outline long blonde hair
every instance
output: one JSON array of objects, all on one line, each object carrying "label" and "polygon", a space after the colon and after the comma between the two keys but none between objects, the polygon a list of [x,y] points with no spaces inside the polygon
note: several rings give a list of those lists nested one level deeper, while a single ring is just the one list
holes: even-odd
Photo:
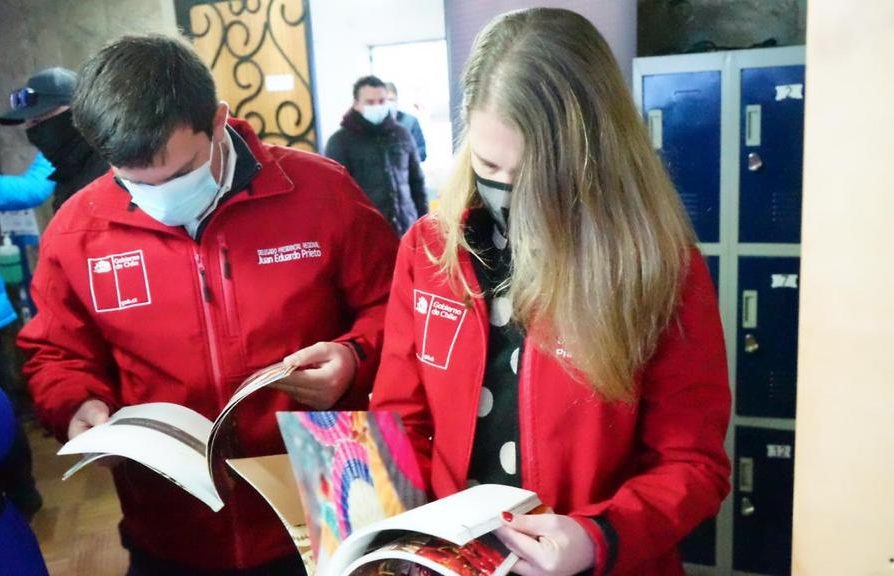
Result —
[{"label": "long blonde hair", "polygon": [[[463,113],[466,124],[471,110],[488,110],[519,131],[524,141],[523,159],[511,193],[509,234],[513,266],[508,288],[514,316],[541,350],[561,358],[569,373],[581,378],[606,399],[630,401],[635,397],[638,374],[655,351],[661,335],[674,316],[688,264],[688,249],[696,240],[676,192],[653,149],[610,48],[594,26],[582,16],[568,10],[537,8],[506,13],[492,21],[477,37],[463,77]],[[463,136],[456,167],[442,194],[436,218],[445,243],[443,253],[432,258],[449,277],[459,280],[471,294],[459,270],[459,249],[473,252],[464,235],[465,212],[478,204],[468,144]]]}]

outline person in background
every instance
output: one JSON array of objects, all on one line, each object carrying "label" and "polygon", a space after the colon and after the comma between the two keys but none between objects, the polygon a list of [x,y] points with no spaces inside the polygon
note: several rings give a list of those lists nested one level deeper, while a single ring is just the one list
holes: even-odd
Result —
[{"label": "person in background", "polygon": [[27,140],[38,149],[55,169],[49,177],[55,184],[53,206],[54,212],[77,191],[108,171],[109,166],[84,139],[73,125],[70,107],[77,76],[73,71],[58,66],[40,71],[29,79],[24,87],[14,90],[10,94],[10,109],[0,116],[0,125],[25,125]]},{"label": "person in background", "polygon": [[7,496],[10,480],[4,462],[15,440],[18,428],[12,406],[2,388],[0,388],[0,574],[23,576],[44,576],[48,573],[35,536],[17,509],[15,504]]},{"label": "person in background", "polygon": [[463,77],[465,135],[438,213],[415,224],[402,240],[388,309],[381,365],[373,390],[371,409],[400,413],[434,497],[442,497],[478,483],[510,484],[533,490],[554,513],[526,515],[505,514],[496,535],[520,558],[511,571],[524,576],[590,574],[682,576],[676,544],[701,522],[715,514],[730,488],[730,463],[724,448],[731,402],[720,314],[712,283],[681,202],[650,143],[621,72],[606,41],[586,18],[568,10],[535,8],[497,16],[477,37]]},{"label": "person in background", "polygon": [[386,85],[388,106],[392,115],[400,125],[404,126],[410,133],[413,137],[421,163],[427,159],[426,142],[419,122],[417,117],[398,108],[398,92],[395,84],[387,81]]},{"label": "person in background", "polygon": [[0,211],[26,210],[39,206],[51,197],[57,184],[50,178],[56,169],[39,150],[26,170],[20,174],[0,174]]},{"label": "person in background", "polygon": [[331,136],[325,147],[325,155],[343,165],[382,214],[399,234],[403,234],[417,219],[429,212],[424,178],[415,144],[410,133],[391,116],[387,102],[387,92],[384,82],[372,75],[358,79],[353,88],[354,105],[344,116],[340,129]]},{"label": "person in background", "polygon": [[[19,512],[29,519],[42,507],[42,497],[37,489],[32,470],[32,455],[26,434],[20,420],[16,419],[12,444],[4,461],[0,466],[0,475],[5,477],[5,491],[7,496],[16,506]],[[0,174],[0,211],[25,210],[41,205],[50,198],[57,184],[48,178],[55,171],[52,165],[39,151],[25,172],[17,175]],[[0,277],[0,328],[4,328],[14,323],[18,316],[10,300],[4,278]],[[4,356],[0,361],[0,388],[6,389],[10,364]]]},{"label": "person in background", "polygon": [[[365,409],[380,354],[384,313],[397,243],[396,235],[340,165],[317,155],[262,143],[246,121],[230,119],[228,105],[218,100],[211,72],[189,45],[175,39],[155,35],[124,37],[106,46],[83,65],[72,102],[73,119],[81,135],[114,168],[66,201],[44,232],[32,290],[38,313],[20,332],[18,342],[27,358],[24,368],[39,419],[63,442],[105,421],[121,407],[152,402],[175,402],[214,420],[242,381],[254,371],[284,359],[298,368],[287,379],[239,404],[233,416],[235,442],[245,456],[280,453],[283,448],[274,413],[304,409]],[[122,511],[121,540],[130,553],[129,576],[253,576],[304,573],[294,545],[270,506],[245,482],[234,482],[217,514],[163,477],[127,459],[112,469]]]}]

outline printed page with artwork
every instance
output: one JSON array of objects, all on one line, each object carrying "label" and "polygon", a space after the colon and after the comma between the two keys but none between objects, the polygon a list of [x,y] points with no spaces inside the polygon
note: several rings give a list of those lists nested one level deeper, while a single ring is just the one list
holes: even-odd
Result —
[{"label": "printed page with artwork", "polygon": [[305,514],[306,527],[312,550],[312,559],[303,554],[308,572],[324,576],[343,576],[354,574],[410,575],[436,573],[448,575],[478,576],[501,575],[508,572],[516,559],[491,532],[501,525],[501,513],[507,511],[518,514],[542,511],[540,501],[535,493],[514,487],[495,485],[481,485],[427,504],[423,479],[411,445],[398,415],[384,412],[281,412],[277,415]]}]

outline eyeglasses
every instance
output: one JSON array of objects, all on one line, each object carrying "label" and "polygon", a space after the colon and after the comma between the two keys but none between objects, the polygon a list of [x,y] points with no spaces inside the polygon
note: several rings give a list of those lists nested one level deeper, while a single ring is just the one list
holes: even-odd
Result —
[{"label": "eyeglasses", "polygon": [[14,110],[26,108],[33,106],[38,102],[38,94],[32,89],[28,87],[25,87],[20,89],[12,91],[9,96],[10,107]]}]

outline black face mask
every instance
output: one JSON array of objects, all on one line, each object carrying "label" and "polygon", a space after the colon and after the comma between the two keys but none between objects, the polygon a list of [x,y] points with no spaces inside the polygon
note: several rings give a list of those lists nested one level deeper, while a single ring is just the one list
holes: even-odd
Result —
[{"label": "black face mask", "polygon": [[52,163],[58,167],[63,159],[64,151],[82,138],[80,134],[73,125],[71,110],[67,110],[27,129],[26,134],[28,141],[42,152],[45,157]]},{"label": "black face mask", "polygon": [[485,207],[492,217],[500,233],[505,237],[508,231],[510,198],[513,186],[509,184],[497,182],[485,179],[476,174],[475,175],[477,190]]}]

